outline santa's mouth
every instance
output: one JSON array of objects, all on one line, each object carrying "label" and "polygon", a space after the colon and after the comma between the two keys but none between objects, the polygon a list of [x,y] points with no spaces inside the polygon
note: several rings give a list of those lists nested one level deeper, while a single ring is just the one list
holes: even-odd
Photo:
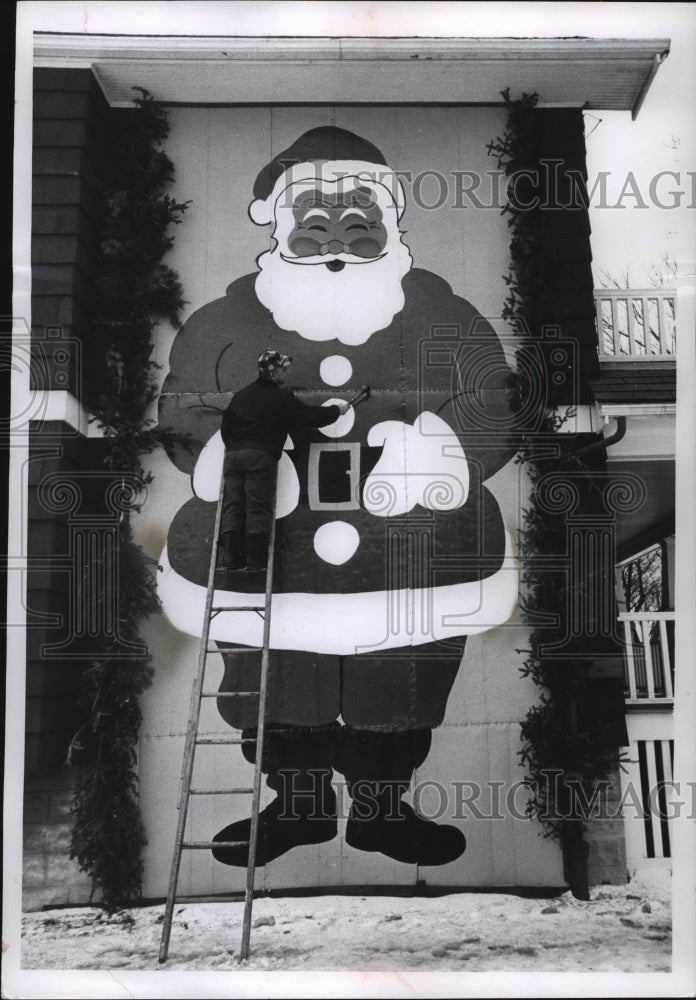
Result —
[{"label": "santa's mouth", "polygon": [[330,271],[334,272],[338,272],[342,270],[345,266],[345,262],[341,260],[338,259],[326,262],[326,266]]}]

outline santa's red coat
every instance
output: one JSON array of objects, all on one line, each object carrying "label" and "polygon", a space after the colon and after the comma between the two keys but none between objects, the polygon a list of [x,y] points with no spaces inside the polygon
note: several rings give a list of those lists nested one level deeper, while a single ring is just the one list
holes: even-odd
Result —
[{"label": "santa's red coat", "polygon": [[[509,370],[499,341],[490,324],[443,280],[429,272],[415,268],[403,278],[405,305],[389,326],[355,347],[332,339],[317,343],[280,329],[255,294],[253,273],[231,283],[225,296],[193,312],[176,337],[159,406],[159,425],[189,439],[170,448],[170,456],[180,470],[192,473],[200,451],[218,429],[229,395],[251,381],[257,357],[268,345],[292,356],[291,387],[309,403],[352,396],[369,383],[372,397],[356,409],[353,429],[338,439],[345,448],[323,450],[318,462],[311,443],[335,440],[318,431],[292,434],[294,448],[288,452],[298,474],[300,493],[296,509],[278,520],[274,594],[321,594],[322,628],[339,632],[347,626],[341,619],[341,596],[413,588],[429,589],[489,579],[500,570],[505,552],[505,532],[497,501],[483,483],[514,455],[515,420]],[[318,726],[339,716],[355,727],[393,729],[427,728],[440,723],[465,641],[455,633],[441,642],[408,642],[380,652],[334,655],[313,648],[273,651],[269,713],[270,721]],[[356,476],[363,486],[382,450],[367,444],[368,431],[377,423],[397,420],[411,426],[424,410],[441,418],[457,435],[469,464],[468,502],[455,510],[428,510],[419,506],[396,517],[375,516],[349,489]],[[168,557],[172,570],[187,582],[203,587],[207,584],[215,504],[193,497],[179,510],[168,532]],[[360,540],[353,557],[337,566],[315,553],[313,540],[318,527],[339,520],[355,528]],[[252,688],[258,653],[228,659],[224,686]],[[338,388],[322,383],[320,362],[335,354],[351,363],[350,381]],[[254,724],[254,704],[232,707],[237,698],[219,702],[224,716],[235,726]],[[359,469],[349,470],[359,454]]]}]

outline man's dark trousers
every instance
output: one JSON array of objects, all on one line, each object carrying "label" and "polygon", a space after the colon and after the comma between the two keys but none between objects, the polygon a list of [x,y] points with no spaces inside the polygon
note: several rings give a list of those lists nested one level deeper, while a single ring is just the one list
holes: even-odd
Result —
[{"label": "man's dark trousers", "polygon": [[231,532],[249,535],[269,536],[272,523],[277,461],[270,452],[254,449],[242,449],[226,453],[224,463],[225,490],[221,519],[221,535]]}]

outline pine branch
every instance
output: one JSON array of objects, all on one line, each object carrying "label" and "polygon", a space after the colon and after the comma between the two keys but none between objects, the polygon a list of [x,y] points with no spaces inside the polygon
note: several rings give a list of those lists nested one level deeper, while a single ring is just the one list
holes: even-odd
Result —
[{"label": "pine branch", "polygon": [[[526,770],[525,782],[530,792],[526,815],[538,818],[548,836],[561,837],[570,802],[569,782],[592,783],[606,778],[618,762],[618,755],[609,738],[607,727],[599,722],[584,722],[581,731],[573,732],[568,724],[570,704],[587,686],[587,663],[581,659],[556,659],[543,650],[564,638],[568,606],[566,574],[549,572],[546,564],[540,569],[540,557],[552,557],[565,548],[566,518],[539,505],[538,487],[547,474],[578,471],[579,461],[568,444],[568,435],[558,433],[572,412],[561,418],[549,409],[542,415],[535,431],[527,434],[516,459],[526,467],[531,493],[528,506],[522,513],[521,540],[525,594],[524,619],[530,627],[529,646],[520,670],[522,676],[530,678],[539,690],[539,702],[530,708],[520,728],[523,742],[519,757]],[[512,199],[506,208],[510,230],[510,272],[503,276],[508,291],[502,313],[519,338],[517,371],[526,372],[525,351],[544,349],[541,303],[551,297],[541,270],[543,227],[542,208],[520,210]],[[508,112],[504,133],[489,144],[488,150],[509,178],[523,171],[538,172],[543,154],[535,93],[513,101],[507,89],[502,93]],[[529,401],[533,388],[521,374],[517,379],[516,392],[520,407]],[[535,625],[542,613],[559,621],[555,629]],[[556,458],[549,458],[548,440],[556,438]],[[549,773],[560,772],[558,782],[548,782]],[[533,191],[526,191],[524,201],[532,204]]]},{"label": "pine branch", "polygon": [[[130,127],[114,131],[114,146],[107,157],[110,173],[103,181],[104,220],[98,257],[97,300],[92,326],[94,341],[105,344],[98,391],[91,403],[93,419],[102,430],[107,444],[104,467],[132,490],[120,516],[116,562],[118,569],[118,643],[103,635],[101,660],[99,656],[83,674],[81,704],[87,720],[73,739],[68,753],[69,763],[79,756],[86,760],[74,794],[71,856],[92,878],[93,891],[100,891],[105,907],[111,912],[140,897],[143,867],[140,855],[146,841],[139,812],[136,750],[141,719],[138,696],[151,684],[150,656],[140,633],[140,621],[160,609],[153,572],[156,565],[133,539],[130,517],[140,509],[151,475],[144,470],[142,459],[170,440],[147,414],[158,393],[157,365],[152,358],[154,329],[162,318],[176,324],[184,304],[182,287],[177,274],[162,259],[174,243],[169,227],[178,223],[188,203],[177,203],[166,191],[174,176],[173,164],[159,146],[170,131],[166,111],[141,89]],[[107,602],[112,595],[99,593],[96,582],[99,567],[94,566],[91,584],[96,601]],[[132,652],[118,657],[129,645]]]}]

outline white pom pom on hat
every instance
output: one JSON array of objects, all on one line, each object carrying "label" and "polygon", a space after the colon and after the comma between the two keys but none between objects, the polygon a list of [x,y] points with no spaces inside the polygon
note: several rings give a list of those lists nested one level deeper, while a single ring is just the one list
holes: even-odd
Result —
[{"label": "white pom pom on hat", "polygon": [[252,221],[257,225],[267,225],[272,221],[273,217],[272,205],[266,200],[254,200],[249,207],[249,215]]}]

